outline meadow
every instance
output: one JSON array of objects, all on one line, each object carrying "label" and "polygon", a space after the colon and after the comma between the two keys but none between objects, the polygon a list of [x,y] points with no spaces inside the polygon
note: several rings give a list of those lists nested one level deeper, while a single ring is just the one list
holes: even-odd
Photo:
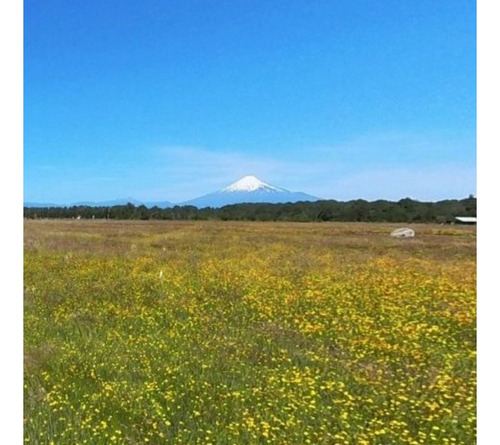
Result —
[{"label": "meadow", "polygon": [[416,233],[415,239],[397,240],[388,235],[398,225],[377,223],[299,223],[98,221],[94,220],[26,220],[24,230],[24,443],[65,445],[88,444],[335,444],[349,445],[441,444],[472,445],[476,440],[476,227],[411,224]]}]

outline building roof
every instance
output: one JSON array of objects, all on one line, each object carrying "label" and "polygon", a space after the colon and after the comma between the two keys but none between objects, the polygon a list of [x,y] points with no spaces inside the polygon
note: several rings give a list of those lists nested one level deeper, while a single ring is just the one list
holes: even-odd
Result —
[{"label": "building roof", "polygon": [[458,216],[454,218],[460,222],[469,223],[477,223],[477,217],[459,216]]}]

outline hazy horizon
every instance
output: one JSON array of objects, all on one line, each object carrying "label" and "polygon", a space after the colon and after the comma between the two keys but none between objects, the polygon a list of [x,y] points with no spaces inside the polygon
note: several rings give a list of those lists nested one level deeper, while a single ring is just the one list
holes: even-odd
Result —
[{"label": "hazy horizon", "polygon": [[[190,201],[194,201],[198,198],[218,192],[224,191],[226,187],[221,189],[209,191],[201,195],[196,196],[180,201],[171,200],[167,198],[159,200],[140,200],[133,196],[118,196],[112,199],[107,199],[95,201],[87,200],[83,200],[67,202],[60,202],[48,201],[44,202],[36,201],[24,201],[24,204],[28,204],[31,206],[34,204],[48,204],[60,206],[65,206],[78,204],[83,205],[87,204],[110,203],[117,201],[129,200],[128,202],[137,205],[143,204],[160,203],[160,202],[175,205],[190,205]],[[362,197],[347,199],[324,198],[324,197],[311,195],[319,200],[325,200],[334,199],[338,201],[362,200],[373,201],[386,199],[386,198],[367,199]],[[408,198],[423,202],[425,200],[421,200],[408,196],[404,196],[396,199],[387,199],[389,201],[397,201]],[[471,195],[475,196],[475,194],[471,193],[467,195],[459,197],[453,197],[443,198],[442,200],[453,199],[465,199]],[[293,194],[298,193],[305,193],[300,190],[285,190]],[[440,200],[430,200],[427,202],[436,202]]]}]

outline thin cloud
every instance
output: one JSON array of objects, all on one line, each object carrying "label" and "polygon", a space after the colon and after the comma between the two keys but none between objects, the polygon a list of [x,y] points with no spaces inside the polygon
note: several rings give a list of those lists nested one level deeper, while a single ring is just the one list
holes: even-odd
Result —
[{"label": "thin cloud", "polygon": [[269,181],[281,179],[284,171],[297,171],[298,165],[275,158],[264,156],[251,155],[234,151],[230,152],[224,151],[216,151],[205,149],[189,147],[165,147],[157,151],[158,159],[161,164],[160,169],[164,178],[171,184],[175,186],[177,192],[178,200],[190,199],[204,193],[208,193],[217,190],[247,174],[253,174]]},{"label": "thin cloud", "polygon": [[474,166],[447,163],[433,166],[423,166],[415,168],[409,167],[400,167],[394,168],[383,166],[346,175],[340,178],[336,178],[318,185],[318,190],[322,190],[324,195],[334,199],[343,200],[360,198],[370,200],[382,199],[397,200],[407,197],[423,201],[435,201],[445,199],[458,199],[466,197],[470,194],[476,194],[476,170]]},{"label": "thin cloud", "polygon": [[[86,172],[64,179],[68,193],[82,200],[105,195],[107,200],[126,195],[145,201],[161,201],[182,202],[220,189],[247,174],[254,174],[269,183],[294,191],[302,191],[322,198],[345,200],[360,198],[369,199],[398,199],[408,196],[423,200],[432,200],[466,196],[476,190],[474,141],[447,137],[416,136],[394,132],[368,135],[330,146],[309,147],[284,153],[252,153],[235,150],[218,150],[199,147],[177,145],[153,148],[126,168],[120,167],[120,173],[116,169],[109,175]],[[468,159],[455,159],[449,154],[458,143],[470,147]]]},{"label": "thin cloud", "polygon": [[[211,149],[177,146],[163,147],[155,152],[161,170],[175,188],[180,200],[189,199],[219,189],[244,175],[253,174],[268,182],[295,191],[303,191],[326,199],[398,199],[408,196],[423,200],[433,200],[465,196],[476,191],[475,148],[468,140],[458,140],[458,137],[417,136],[394,132],[362,136],[354,140],[328,147],[313,147],[300,151],[294,151],[282,157]],[[469,162],[459,159],[451,159],[445,154],[452,152],[457,143],[471,145]]]}]

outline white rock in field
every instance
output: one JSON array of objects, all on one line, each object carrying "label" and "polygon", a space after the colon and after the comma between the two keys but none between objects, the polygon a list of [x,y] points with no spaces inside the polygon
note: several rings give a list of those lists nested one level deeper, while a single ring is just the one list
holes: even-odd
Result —
[{"label": "white rock in field", "polygon": [[415,231],[409,228],[400,228],[391,232],[391,236],[399,238],[405,238],[414,237],[415,235]]}]

